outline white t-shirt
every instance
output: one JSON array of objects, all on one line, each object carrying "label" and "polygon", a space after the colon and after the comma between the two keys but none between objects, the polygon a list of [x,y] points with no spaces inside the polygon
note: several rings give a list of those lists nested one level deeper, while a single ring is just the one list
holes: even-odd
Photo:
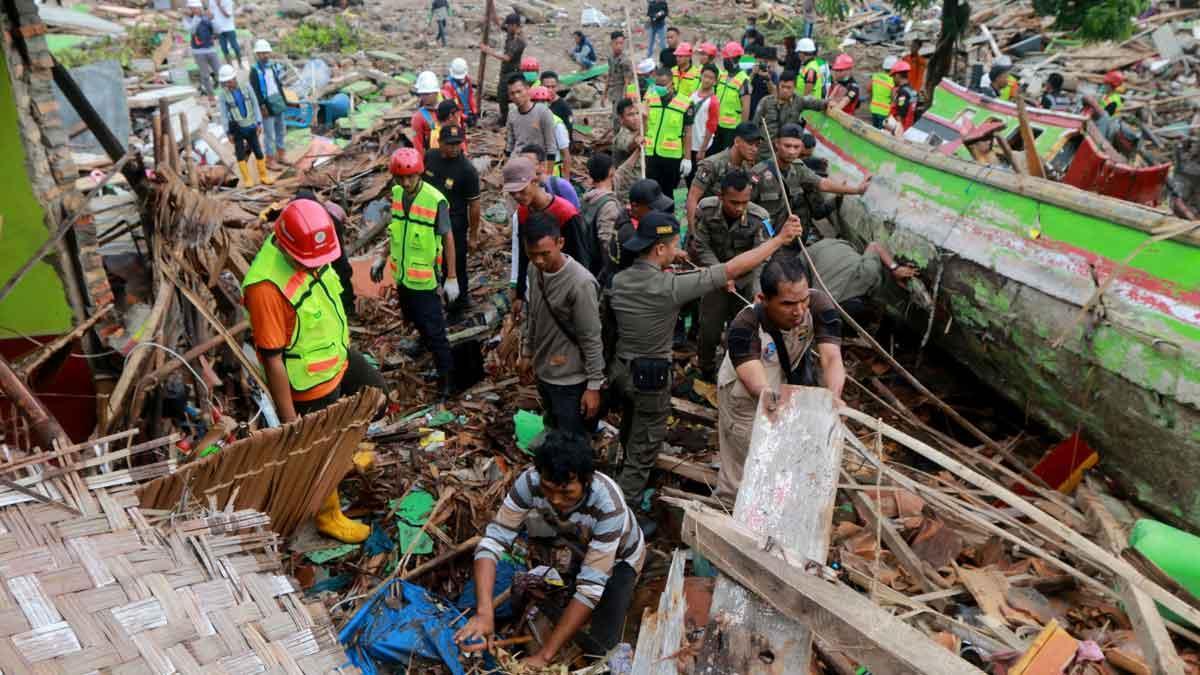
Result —
[{"label": "white t-shirt", "polygon": [[559,156],[562,156],[561,150],[569,149],[570,143],[570,136],[565,124],[556,117],[555,119],[554,132],[557,149],[560,151]]},{"label": "white t-shirt", "polygon": [[[698,153],[698,157],[704,157],[709,147],[701,147],[707,130],[711,127],[715,129],[717,119],[719,115],[719,102],[715,94],[705,97],[698,91],[692,94],[690,99],[695,111],[692,127],[692,138],[691,147],[693,151]],[[713,142],[710,136],[709,145]]]}]

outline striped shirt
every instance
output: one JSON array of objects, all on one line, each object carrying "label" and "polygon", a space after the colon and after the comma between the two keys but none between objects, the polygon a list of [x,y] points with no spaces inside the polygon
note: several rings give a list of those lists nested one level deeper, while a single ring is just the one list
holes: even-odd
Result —
[{"label": "striped shirt", "polygon": [[621,490],[611,478],[596,471],[581,503],[568,513],[560,515],[542,495],[539,474],[535,468],[530,468],[518,477],[476,549],[475,559],[488,558],[496,560],[510,548],[531,511],[535,511],[564,538],[587,548],[576,582],[575,598],[589,608],[594,608],[600,599],[616,562],[625,562],[639,573],[645,557],[645,545],[642,532],[633,514],[625,504]]}]

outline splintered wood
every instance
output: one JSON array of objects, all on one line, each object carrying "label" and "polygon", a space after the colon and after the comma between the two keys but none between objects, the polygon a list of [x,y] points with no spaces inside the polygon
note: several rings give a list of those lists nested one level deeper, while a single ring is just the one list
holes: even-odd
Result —
[{"label": "splintered wood", "polygon": [[36,502],[0,508],[0,673],[76,673],[89,671],[159,673],[324,673],[341,667],[341,672],[359,672],[348,667],[322,603],[304,604],[289,578],[279,574],[278,539],[264,514],[252,511],[181,514],[168,526],[154,527],[128,487],[116,492],[94,491],[100,513],[77,517],[56,506]]},{"label": "splintered wood", "polygon": [[384,395],[378,389],[366,388],[354,397],[345,398],[330,407],[282,427],[260,431],[227,447],[213,456],[185,465],[173,474],[142,485],[138,492],[143,508],[174,509],[183,504],[231,504],[233,508],[262,511],[270,517],[273,530],[287,538],[299,524],[314,514],[322,500],[332,493],[342,478],[351,469],[353,455],[372,418],[384,403]]}]

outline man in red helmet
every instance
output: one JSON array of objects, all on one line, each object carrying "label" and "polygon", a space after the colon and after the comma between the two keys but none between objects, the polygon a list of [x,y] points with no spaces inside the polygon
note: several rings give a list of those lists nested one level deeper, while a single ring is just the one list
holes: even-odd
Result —
[{"label": "man in red helmet", "polygon": [[[333,221],[325,207],[313,200],[299,199],[287,204],[276,221],[273,234],[269,236],[252,262],[243,281],[243,303],[248,311],[254,340],[277,414],[283,423],[294,422],[301,415],[317,411],[369,385],[386,391],[386,384],[380,373],[366,362],[362,354],[350,346],[347,316],[341,298],[344,286],[331,265],[342,254]],[[366,540],[371,528],[342,514],[337,491],[332,492],[315,517],[318,531],[349,544]]]},{"label": "man in red helmet", "polygon": [[455,246],[447,198],[432,185],[423,180],[424,164],[422,156],[413,148],[400,148],[393,153],[389,168],[397,183],[392,189],[391,221],[388,228],[390,245],[386,253],[381,250],[371,269],[371,279],[380,282],[389,259],[393,265],[401,310],[406,318],[416,326],[423,344],[433,355],[438,375],[439,394],[446,399],[452,392],[452,359],[441,298],[438,293],[438,272],[445,260],[446,278],[442,288],[448,303],[454,303],[460,292],[457,277]]},{"label": "man in red helmet", "polygon": [[854,60],[849,54],[843,53],[835,57],[832,67],[832,74],[834,81],[834,86],[831,92],[830,99],[841,103],[841,109],[848,114],[854,115],[861,100],[861,92],[860,87],[853,75]]},{"label": "man in red helmet", "polygon": [[889,116],[897,121],[901,130],[906,130],[914,124],[917,118],[917,95],[914,89],[909,84],[908,75],[911,70],[910,64],[904,61],[899,61],[892,67],[891,74],[895,82],[895,91]]},{"label": "man in red helmet", "polygon": [[711,155],[731,146],[734,138],[734,131],[739,124],[748,120],[750,109],[750,92],[749,76],[739,68],[739,60],[744,54],[744,50],[739,43],[730,41],[726,44],[722,52],[725,62],[725,70],[718,82],[716,90],[719,103],[718,132],[709,151]]}]

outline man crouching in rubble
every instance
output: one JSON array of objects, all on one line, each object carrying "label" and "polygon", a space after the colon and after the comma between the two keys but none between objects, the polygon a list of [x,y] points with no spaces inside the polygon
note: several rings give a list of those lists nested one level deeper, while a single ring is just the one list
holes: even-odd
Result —
[{"label": "man crouching in rubble", "polygon": [[[534,529],[550,527],[556,539],[577,552],[571,556],[571,572],[575,583],[574,594],[539,650],[524,661],[526,666],[543,667],[553,662],[560,648],[573,638],[589,654],[603,654],[617,644],[646,552],[642,531],[627,507],[620,488],[612,478],[593,470],[592,448],[582,436],[559,431],[549,432],[535,456],[534,467],[526,470],[516,480],[476,550],[474,566],[477,612],[454,636],[459,644],[491,639],[495,629],[493,598],[498,558],[511,550],[523,527],[527,538],[535,536]],[[468,652],[486,648],[483,643],[465,645]],[[590,632],[576,635],[590,618]]]}]

